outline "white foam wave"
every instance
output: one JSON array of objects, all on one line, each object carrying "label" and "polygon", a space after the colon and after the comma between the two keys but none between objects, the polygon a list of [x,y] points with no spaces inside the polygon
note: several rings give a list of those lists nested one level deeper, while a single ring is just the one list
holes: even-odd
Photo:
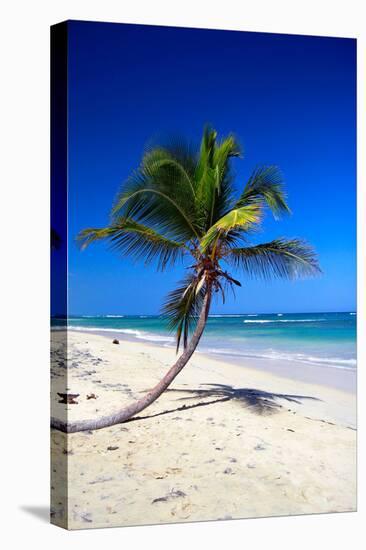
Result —
[{"label": "white foam wave", "polygon": [[278,321],[266,320],[244,320],[243,323],[259,323],[257,324],[265,323],[269,323],[276,322]]},{"label": "white foam wave", "polygon": [[356,359],[348,359],[332,358],[324,357],[320,358],[320,357],[309,356],[306,358],[310,361],[318,363],[334,364],[339,365],[348,365],[354,367],[356,367],[357,363]]},{"label": "white foam wave", "polygon": [[211,314],[210,313],[209,318],[240,318],[246,315],[236,314]]},{"label": "white foam wave", "polygon": [[108,315],[105,315],[105,318],[124,318],[124,315],[117,315],[112,314]]},{"label": "white foam wave", "polygon": [[288,319],[282,320],[284,319],[268,320],[259,319],[257,320],[244,320],[243,323],[293,323],[314,322],[325,321],[328,319],[321,318],[319,319]]},{"label": "white foam wave", "polygon": [[[116,333],[120,333],[133,336],[136,338],[148,341],[155,342],[174,342],[174,337],[150,333],[138,330],[132,329],[128,329],[95,327],[73,326],[68,326],[67,329],[72,331],[89,332],[97,332]],[[56,330],[65,329],[65,327],[54,327]]]},{"label": "white foam wave", "polygon": [[252,358],[276,360],[295,361],[315,366],[333,367],[334,368],[349,370],[355,370],[357,363],[356,359],[348,359],[333,357],[323,357],[301,354],[280,352],[273,350],[269,350],[261,352],[259,351],[250,351],[242,352],[238,350],[234,350],[218,348],[208,348],[206,351],[213,354],[237,356]]},{"label": "white foam wave", "polygon": [[[246,350],[223,348],[208,347],[208,348],[203,347],[200,351],[215,354],[236,356],[252,358],[298,362],[312,366],[330,367],[348,370],[354,370],[357,364],[356,359],[350,358],[320,356],[295,353],[287,353],[271,349],[259,350]],[[67,330],[84,332],[92,332],[119,333],[128,335],[138,339],[153,342],[160,343],[165,346],[170,346],[176,340],[171,336],[151,333],[129,328],[122,329],[76,326],[68,326]],[[54,326],[51,330],[58,331],[65,330],[67,326]]]},{"label": "white foam wave", "polygon": [[107,315],[82,315],[77,317],[73,316],[69,317],[74,321],[76,320],[89,319],[95,319],[114,318],[123,318],[124,316],[125,315],[109,314]]}]

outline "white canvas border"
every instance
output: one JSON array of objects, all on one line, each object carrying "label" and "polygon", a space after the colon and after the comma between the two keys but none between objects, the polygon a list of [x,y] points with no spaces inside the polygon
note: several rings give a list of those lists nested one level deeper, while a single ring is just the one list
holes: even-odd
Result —
[{"label": "white canvas border", "polygon": [[[68,545],[92,549],[105,545],[123,548],[146,546],[154,548],[221,548],[228,545],[263,548],[360,548],[365,506],[365,476],[362,466],[365,462],[363,388],[365,384],[364,368],[366,352],[362,337],[365,333],[365,240],[364,236],[365,204],[365,135],[365,53],[366,34],[362,24],[362,2],[351,0],[346,3],[324,0],[295,2],[286,0],[248,2],[227,0],[223,3],[206,0],[177,3],[156,0],[152,2],[135,0],[131,5],[117,1],[71,0],[44,2],[37,0],[30,2],[16,0],[3,7],[1,111],[3,141],[1,221],[3,293],[2,366],[3,403],[2,458],[2,530],[14,548],[31,542],[41,548],[57,549]],[[48,432],[48,304],[49,150],[49,25],[69,18],[106,21],[130,22],[227,29],[353,37],[358,39],[359,70],[358,77],[358,236],[359,258],[358,272],[359,340],[359,487],[359,513],[262,519],[103,530],[68,533],[49,525],[39,517],[48,504],[49,439]],[[25,510],[33,506],[33,514]],[[33,515],[38,506],[40,514]]]}]

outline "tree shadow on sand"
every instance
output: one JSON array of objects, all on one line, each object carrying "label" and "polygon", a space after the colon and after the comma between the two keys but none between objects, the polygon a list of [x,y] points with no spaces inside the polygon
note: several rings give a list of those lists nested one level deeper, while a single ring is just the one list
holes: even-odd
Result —
[{"label": "tree shadow on sand", "polygon": [[[186,401],[200,399],[205,399],[205,401],[201,401],[190,404],[183,404],[182,406],[150,415],[142,416],[138,416],[130,419],[129,421],[141,420],[180,411],[185,411],[193,408],[206,406],[217,403],[229,401],[234,401],[258,415],[267,415],[276,413],[284,407],[276,400],[283,400],[290,403],[301,404],[303,400],[314,400],[319,401],[319,399],[311,396],[296,395],[268,392],[262,390],[247,388],[234,388],[233,386],[221,384],[207,384],[208,389],[168,389],[167,392],[171,392],[189,394],[178,399],[178,401]],[[207,402],[206,398],[213,398]]]}]

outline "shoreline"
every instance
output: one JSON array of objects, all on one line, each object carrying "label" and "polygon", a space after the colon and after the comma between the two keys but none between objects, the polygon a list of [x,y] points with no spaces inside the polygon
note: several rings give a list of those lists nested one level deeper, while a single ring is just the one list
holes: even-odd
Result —
[{"label": "shoreline", "polygon": [[[356,510],[356,399],[352,393],[279,376],[251,366],[236,365],[216,357],[197,353],[158,400],[130,421],[103,429],[66,435],[56,430],[51,430],[51,445],[53,454],[52,505],[53,522],[71,529],[257,517],[350,511]],[[52,415],[57,418],[68,417],[69,421],[92,418],[113,413],[139,398],[160,380],[176,357],[172,348],[120,339],[120,345],[112,344],[112,338],[86,332],[68,331],[67,383],[62,353],[58,355],[57,346],[64,345],[64,335],[57,330],[52,336],[53,358],[52,369]],[[61,405],[56,392],[65,391],[65,382],[69,391],[78,395],[77,404]],[[68,500],[65,499],[65,459],[67,463]]]},{"label": "shoreline", "polygon": [[[304,382],[324,386],[353,394],[357,394],[357,368],[342,368],[334,366],[326,365],[305,364],[302,362],[294,360],[285,360],[274,358],[264,358],[233,354],[228,353],[211,352],[207,350],[201,350],[199,347],[194,353],[216,361],[227,363],[245,368],[257,369],[279,377],[288,378],[294,381]],[[164,344],[160,342],[137,337],[109,329],[106,331],[101,331],[97,329],[84,331],[79,329],[76,330],[69,326],[69,332],[84,334],[84,335],[93,334],[109,339],[115,338],[121,341],[130,342],[140,345],[144,345],[151,346],[163,349],[174,349],[174,345]]]},{"label": "shoreline", "polygon": [[[356,387],[352,390],[346,389],[339,383],[344,381],[337,379],[337,375],[341,377],[345,370],[337,369],[332,367],[305,367],[305,374],[302,370],[297,372],[298,377],[290,375],[297,371],[291,371],[289,366],[282,367],[273,363],[281,363],[274,359],[262,360],[242,359],[231,356],[231,362],[229,356],[205,352],[198,349],[173,383],[179,383],[179,377],[193,365],[218,376],[218,380],[230,373],[233,380],[241,379],[255,382],[261,384],[261,388],[271,393],[272,388],[276,388],[276,393],[281,393],[280,387],[289,388],[288,393],[298,394],[300,389],[304,389],[303,393],[308,393],[315,397],[326,395],[329,402],[346,403],[356,402]],[[122,343],[132,344],[144,353],[150,353],[156,361],[161,361],[162,355],[165,360],[165,367],[167,371],[178,357],[173,346],[165,346],[158,343],[131,338],[122,338],[117,336],[108,336],[104,333],[95,334],[110,344],[115,337]],[[314,414],[316,409],[326,418],[349,425],[352,429],[356,427],[356,410],[348,415],[342,411],[339,415],[335,408],[328,406],[329,411],[323,409],[320,404],[316,407],[313,402],[310,407],[307,403],[303,403],[304,408],[309,408],[309,414]],[[354,376],[356,380],[356,373],[346,371],[346,378]],[[88,337],[92,332],[73,331]],[[312,375],[306,372],[307,368],[312,371]],[[317,380],[310,379],[315,373]],[[328,383],[333,380],[333,385]],[[201,363],[200,367],[196,363]]]}]

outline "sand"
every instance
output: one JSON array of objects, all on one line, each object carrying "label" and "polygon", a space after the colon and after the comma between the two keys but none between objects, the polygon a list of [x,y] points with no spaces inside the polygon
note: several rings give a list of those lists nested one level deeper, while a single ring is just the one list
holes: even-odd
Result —
[{"label": "sand", "polygon": [[[66,435],[55,430],[51,431],[52,463],[52,522],[72,529],[301,514],[352,511],[356,510],[356,398],[354,393],[278,375],[256,368],[249,362],[237,365],[197,353],[164,395],[132,421],[101,430]],[[68,391],[79,395],[76,405],[58,404],[57,391],[65,392],[64,378],[65,368],[59,350],[62,332],[53,334],[54,359],[52,367],[52,415],[62,418],[67,410],[69,420],[84,419],[111,413],[138,398],[161,378],[175,358],[174,350],[145,343],[120,340],[120,345],[113,344],[111,338],[89,333],[69,332],[69,363]]]}]

